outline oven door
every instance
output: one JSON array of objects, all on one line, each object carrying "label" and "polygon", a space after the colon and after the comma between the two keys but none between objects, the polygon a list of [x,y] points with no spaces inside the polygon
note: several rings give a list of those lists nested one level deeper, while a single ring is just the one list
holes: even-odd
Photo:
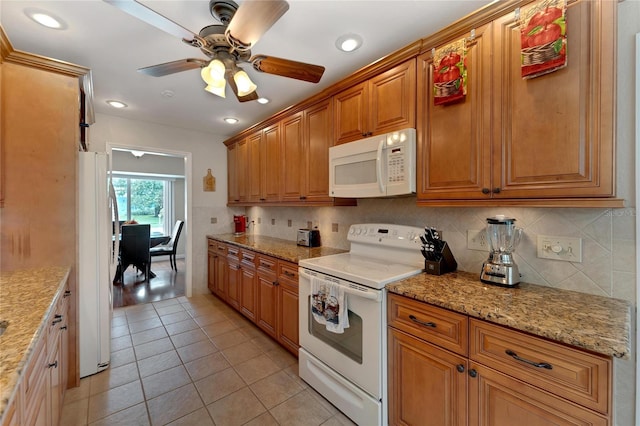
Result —
[{"label": "oven door", "polygon": [[316,321],[311,313],[311,275],[327,279],[326,275],[300,268],[299,273],[299,316],[300,346],[331,368],[378,400],[382,400],[383,372],[383,346],[385,338],[385,323],[384,310],[386,295],[385,290],[373,289],[330,277],[333,282],[340,281],[340,285],[352,286],[346,287],[349,325],[341,335],[328,331],[325,326]]}]

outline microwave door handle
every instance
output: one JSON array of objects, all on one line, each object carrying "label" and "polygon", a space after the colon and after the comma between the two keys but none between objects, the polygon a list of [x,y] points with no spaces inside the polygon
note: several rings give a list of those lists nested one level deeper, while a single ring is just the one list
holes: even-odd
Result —
[{"label": "microwave door handle", "polygon": [[382,174],[383,173],[382,166],[383,166],[382,161],[382,152],[383,146],[385,139],[383,139],[379,142],[376,154],[377,174],[377,180],[380,192],[385,195],[385,191]]},{"label": "microwave door handle", "polygon": [[[350,287],[340,285],[343,289],[345,293],[354,295],[358,297],[364,298],[376,301],[381,301],[381,294],[378,292],[370,292],[354,289]],[[299,275],[303,276],[309,280],[309,285],[311,285],[310,283],[312,276],[299,268]]]}]

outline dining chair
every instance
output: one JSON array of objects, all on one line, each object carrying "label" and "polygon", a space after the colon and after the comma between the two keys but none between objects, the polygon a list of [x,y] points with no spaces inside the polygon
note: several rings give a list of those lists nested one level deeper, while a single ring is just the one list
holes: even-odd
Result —
[{"label": "dining chair", "polygon": [[120,255],[117,275],[123,283],[124,273],[129,266],[133,265],[140,271],[145,272],[145,282],[151,278],[150,269],[151,260],[150,257],[150,224],[123,224],[121,230]]},{"label": "dining chair", "polygon": [[171,268],[177,270],[176,258],[176,254],[179,238],[183,228],[184,222],[183,220],[177,220],[173,228],[171,239],[165,244],[159,245],[154,247],[150,249],[150,253],[151,257],[161,256],[168,255],[169,257]]}]

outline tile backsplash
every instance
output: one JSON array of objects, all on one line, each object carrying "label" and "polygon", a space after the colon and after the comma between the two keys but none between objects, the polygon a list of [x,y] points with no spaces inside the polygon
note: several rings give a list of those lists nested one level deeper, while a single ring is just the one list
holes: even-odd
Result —
[{"label": "tile backsplash", "polygon": [[[322,245],[346,249],[350,248],[347,236],[349,225],[357,223],[391,223],[421,227],[432,226],[443,231],[443,239],[448,242],[457,261],[459,270],[479,273],[482,263],[487,257],[487,252],[467,249],[467,230],[480,230],[485,228],[487,217],[501,214],[516,218],[516,224],[523,229],[523,238],[515,253],[515,259],[522,275],[522,281],[610,297],[620,298],[635,302],[635,225],[636,209],[534,208],[500,207],[490,208],[440,208],[418,207],[414,196],[389,199],[360,199],[357,207],[325,207],[317,208],[295,207],[251,207],[246,210],[251,224],[250,232],[295,241],[297,229],[306,228],[311,224],[320,230]],[[582,239],[582,262],[567,262],[537,258],[536,242],[538,234],[552,236],[577,237]]]}]

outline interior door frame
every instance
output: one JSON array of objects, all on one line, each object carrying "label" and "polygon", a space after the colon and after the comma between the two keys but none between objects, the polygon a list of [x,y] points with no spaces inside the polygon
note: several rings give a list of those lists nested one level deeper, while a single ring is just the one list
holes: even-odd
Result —
[{"label": "interior door frame", "polygon": [[192,152],[173,150],[150,146],[111,143],[106,142],[106,151],[109,156],[109,170],[112,171],[112,151],[114,148],[143,151],[150,153],[156,153],[168,155],[176,157],[182,157],[184,161],[185,197],[185,210],[184,215],[187,226],[189,230],[186,234],[185,255],[187,260],[185,263],[186,272],[185,283],[185,297],[191,297],[193,289],[192,285],[193,267],[193,259],[192,246],[193,232],[189,225],[193,223],[193,210],[190,206],[192,198],[193,185],[192,184]]}]

